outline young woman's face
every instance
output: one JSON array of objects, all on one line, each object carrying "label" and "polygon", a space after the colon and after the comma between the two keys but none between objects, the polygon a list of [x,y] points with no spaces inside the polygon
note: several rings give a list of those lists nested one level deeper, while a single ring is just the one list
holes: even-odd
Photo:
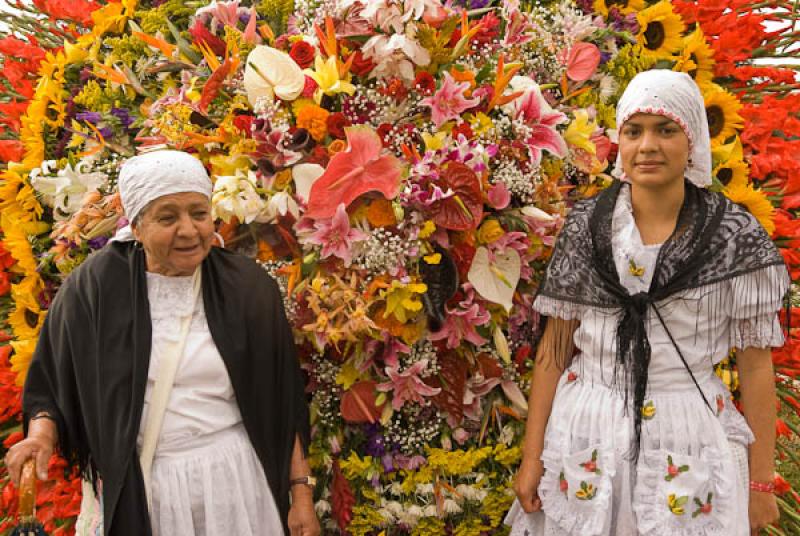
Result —
[{"label": "young woman's face", "polygon": [[630,117],[623,125],[619,135],[619,146],[624,172],[634,185],[653,188],[667,186],[683,180],[689,157],[689,140],[682,128],[675,122],[662,115],[638,113]]},{"label": "young woman's face", "polygon": [[166,195],[156,199],[147,206],[138,221],[132,226],[134,235],[142,244],[145,251],[148,271],[155,272],[170,276],[191,275],[209,252],[213,241],[214,229],[209,200],[204,195],[194,192],[187,192]]}]

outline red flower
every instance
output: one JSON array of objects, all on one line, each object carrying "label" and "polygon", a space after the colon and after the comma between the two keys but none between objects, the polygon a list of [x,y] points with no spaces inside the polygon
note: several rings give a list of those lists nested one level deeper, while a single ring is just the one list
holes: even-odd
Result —
[{"label": "red flower", "polygon": [[498,28],[501,20],[492,12],[489,12],[480,19],[479,25],[480,29],[472,39],[475,43],[482,44],[490,43],[498,34]]},{"label": "red flower", "polygon": [[381,140],[383,147],[386,148],[390,147],[392,142],[391,135],[393,127],[391,124],[386,123],[382,123],[377,129],[377,133]]},{"label": "red flower", "polygon": [[432,75],[426,71],[422,71],[417,74],[414,81],[412,85],[413,87],[418,89],[423,95],[432,95],[436,88],[436,84],[434,79]]},{"label": "red flower", "polygon": [[196,20],[194,25],[188,30],[195,44],[205,43],[212,51],[216,56],[223,57],[225,56],[226,46],[225,42],[210,32],[200,20]]},{"label": "red flower", "polygon": [[78,22],[85,27],[89,28],[94,24],[91,16],[92,12],[100,8],[101,5],[90,0],[34,0],[34,4],[39,10],[48,15],[53,19]]},{"label": "red flower", "polygon": [[7,162],[17,162],[21,161],[24,155],[24,149],[22,143],[17,140],[0,140],[0,161]]},{"label": "red flower", "polygon": [[791,490],[791,485],[780,475],[776,473],[774,477],[775,490],[775,494],[782,495],[786,493]]},{"label": "red flower", "polygon": [[3,270],[0,274],[0,296],[3,296],[9,292],[11,284],[10,283],[9,274]]},{"label": "red flower", "polygon": [[328,116],[327,121],[328,134],[338,139],[345,139],[345,128],[351,125],[350,120],[341,112],[334,112]]},{"label": "red flower", "polygon": [[363,77],[366,76],[375,68],[376,64],[370,59],[365,57],[359,49],[352,55],[353,59],[350,70],[354,75]]},{"label": "red flower", "polygon": [[308,68],[313,64],[316,53],[316,51],[312,45],[305,41],[300,40],[293,43],[289,52],[289,54],[301,68]]},{"label": "red flower", "polygon": [[474,133],[469,123],[465,122],[461,122],[452,129],[451,134],[455,138],[457,138],[459,134],[463,134],[467,139],[471,139],[474,137]]},{"label": "red flower", "polygon": [[252,130],[251,130],[254,117],[250,115],[237,115],[233,121],[235,127],[248,137],[251,137]]},{"label": "red flower", "polygon": [[8,436],[3,442],[3,447],[8,449],[23,439],[25,437],[21,431],[15,431],[8,435]]},{"label": "red flower", "polygon": [[792,435],[792,431],[782,419],[778,418],[776,421],[776,433],[778,437],[782,436],[790,439]]}]

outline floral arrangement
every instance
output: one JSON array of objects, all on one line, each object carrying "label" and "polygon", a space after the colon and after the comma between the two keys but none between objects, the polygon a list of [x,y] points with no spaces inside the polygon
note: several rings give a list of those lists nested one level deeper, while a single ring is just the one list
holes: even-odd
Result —
[{"label": "floral arrangement", "polygon": [[[120,162],[139,151],[168,146],[192,152],[208,167],[214,181],[212,207],[224,247],[255,257],[280,284],[308,382],[313,431],[310,460],[320,482],[315,503],[327,534],[503,534],[502,518],[514,499],[511,484],[519,459],[538,318],[530,306],[557,232],[573,202],[607,187],[616,151],[615,104],[627,82],[641,70],[664,67],[689,73],[702,88],[714,143],[714,187],[752,211],[779,244],[795,281],[800,277],[800,184],[797,174],[800,134],[798,85],[791,67],[757,65],[756,57],[779,57],[793,41],[794,12],[778,0],[755,5],[741,0],[580,1],[298,0],[161,1],[17,0],[17,14],[4,16],[13,32],[0,39],[3,67],[0,106],[0,225],[0,321],[0,431],[5,449],[20,439],[20,390],[48,305],[62,280],[125,223],[115,185]],[[785,347],[774,352],[780,401],[789,418],[780,421],[779,472],[797,458],[799,332],[792,328]],[[80,502],[80,483],[56,457],[38,499],[40,516],[52,534],[71,534]],[[800,481],[776,477],[783,517],[773,534],[797,534]],[[0,533],[13,525],[16,508],[15,489],[0,472],[3,510]],[[734,357],[719,370],[736,392]],[[767,21],[780,24],[767,33]]]}]

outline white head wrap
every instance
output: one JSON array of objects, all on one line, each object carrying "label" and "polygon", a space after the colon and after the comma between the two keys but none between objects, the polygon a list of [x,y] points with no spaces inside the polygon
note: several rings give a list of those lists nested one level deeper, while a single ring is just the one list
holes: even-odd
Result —
[{"label": "white head wrap", "polygon": [[[686,170],[686,177],[698,187],[708,187],[711,183],[712,163],[709,131],[703,97],[698,87],[692,78],[685,73],[662,69],[655,69],[640,73],[634,77],[625,90],[618,104],[616,115],[617,130],[620,130],[625,122],[634,114],[639,113],[662,115],[676,122],[683,129],[689,140],[689,163]],[[613,175],[624,179],[621,155],[618,153]]]},{"label": "white head wrap", "polygon": [[[169,150],[159,150],[138,155],[127,160],[122,166],[118,180],[118,189],[127,220],[131,223],[151,201],[166,195],[188,192],[197,192],[210,199],[212,191],[211,181],[202,163],[190,154],[181,151]],[[130,225],[118,230],[113,240],[126,241],[134,239]]]}]

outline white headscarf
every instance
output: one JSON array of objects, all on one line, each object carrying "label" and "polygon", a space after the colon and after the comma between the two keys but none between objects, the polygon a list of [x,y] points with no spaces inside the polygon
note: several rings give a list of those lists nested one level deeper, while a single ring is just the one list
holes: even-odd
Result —
[{"label": "white headscarf", "polygon": [[[157,150],[132,157],[123,164],[118,179],[118,189],[127,220],[131,223],[151,201],[163,196],[177,193],[192,192],[200,193],[210,199],[212,191],[211,181],[202,163],[190,154],[181,151],[169,150]],[[130,224],[118,231],[112,240],[119,241],[127,241],[134,240]]]},{"label": "white headscarf", "polygon": [[[640,73],[634,77],[625,90],[618,104],[616,115],[617,130],[621,130],[622,126],[633,114],[640,113],[662,115],[676,122],[683,129],[689,140],[689,162],[685,173],[687,178],[698,187],[706,187],[711,184],[712,164],[709,130],[703,97],[697,85],[691,77],[685,73],[662,69],[655,69]],[[624,179],[621,155],[618,153],[613,175]]]}]

